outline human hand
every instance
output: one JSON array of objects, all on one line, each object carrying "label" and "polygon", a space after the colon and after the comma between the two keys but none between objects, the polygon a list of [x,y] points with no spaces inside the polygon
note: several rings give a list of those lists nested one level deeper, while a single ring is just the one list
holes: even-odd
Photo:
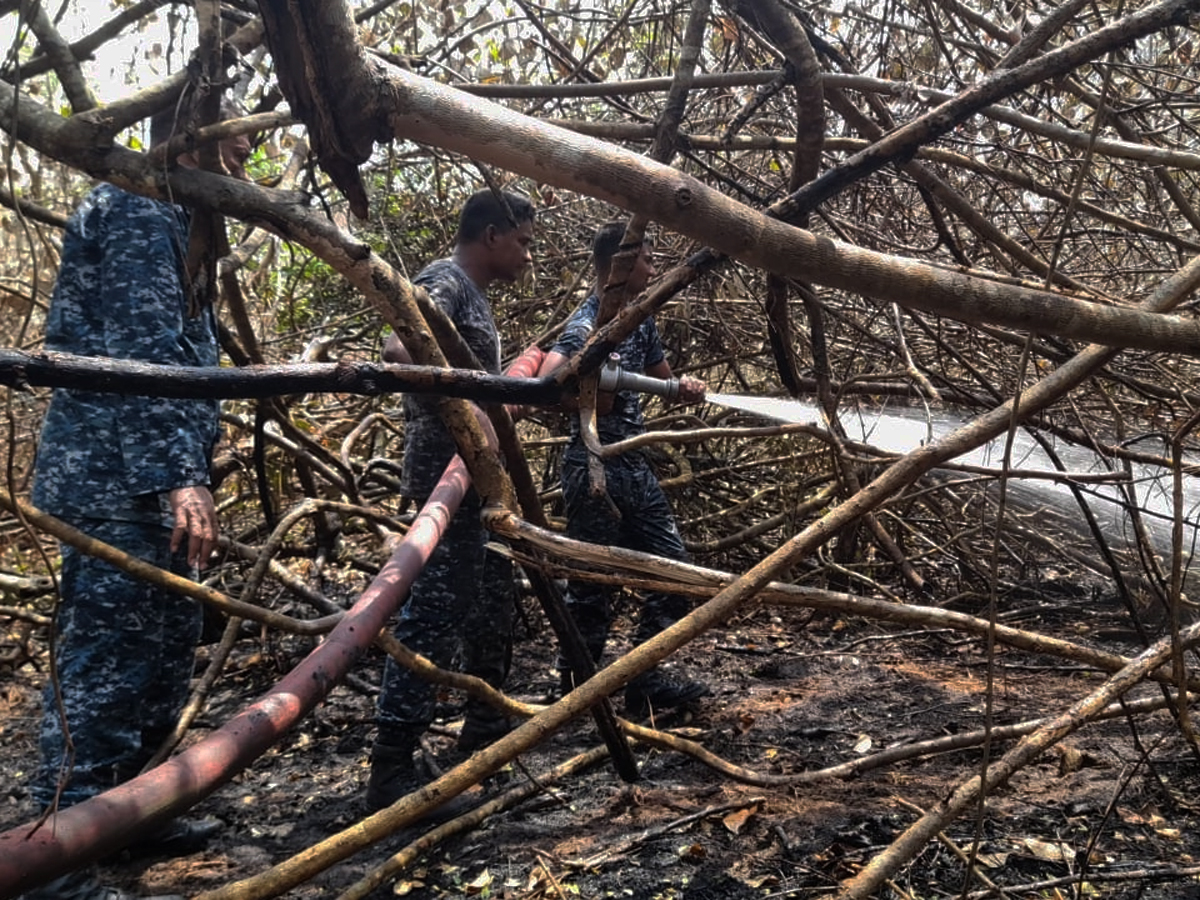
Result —
[{"label": "human hand", "polygon": [[218,529],[215,503],[208,486],[196,485],[175,489],[169,492],[169,500],[174,520],[170,546],[172,553],[179,550],[186,534],[187,540],[187,560],[189,565],[205,569],[217,545]]},{"label": "human hand", "polygon": [[386,363],[395,363],[409,365],[413,363],[411,355],[406,347],[394,332],[388,335],[385,341],[382,352],[382,360]]},{"label": "human hand", "polygon": [[688,403],[699,402],[703,400],[706,394],[706,383],[700,379],[686,375],[679,378],[679,399],[683,402]]}]

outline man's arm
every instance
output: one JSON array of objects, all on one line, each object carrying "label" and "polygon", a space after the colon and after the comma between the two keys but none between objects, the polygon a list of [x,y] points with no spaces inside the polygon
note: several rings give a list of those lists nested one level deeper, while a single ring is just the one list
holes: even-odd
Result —
[{"label": "man's arm", "polygon": [[[97,299],[103,311],[103,343],[110,357],[177,365],[212,364],[216,359],[216,336],[206,324],[211,312],[203,309],[195,318],[188,317],[188,294],[182,278],[179,243],[183,238],[182,226],[174,207],[119,193],[102,223],[101,295]],[[205,567],[216,544],[218,530],[216,509],[209,487],[209,453],[218,433],[217,413],[210,401],[131,397],[118,400],[119,437],[129,489],[134,493],[166,494],[173,516],[172,551],[181,548],[187,535],[187,559],[192,566]],[[211,351],[201,346],[211,340]]]},{"label": "man's arm", "polygon": [[541,378],[552,374],[564,365],[567,361],[568,357],[554,350],[550,350],[545,356],[538,370],[537,377]]},{"label": "man's arm", "polygon": [[[679,379],[680,385],[679,398],[682,402],[690,403],[703,401],[706,394],[706,383],[699,379],[686,375]],[[672,371],[668,362],[664,359],[659,362],[648,367],[644,372],[648,376],[664,380],[673,377]]]}]

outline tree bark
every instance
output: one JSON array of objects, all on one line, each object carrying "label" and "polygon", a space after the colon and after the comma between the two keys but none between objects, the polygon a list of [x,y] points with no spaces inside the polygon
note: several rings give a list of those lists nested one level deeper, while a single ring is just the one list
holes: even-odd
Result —
[{"label": "tree bark", "polygon": [[0,384],[12,387],[39,386],[149,396],[187,398],[263,398],[294,394],[329,392],[374,396],[391,393],[426,393],[487,403],[554,405],[561,402],[563,391],[552,378],[499,376],[471,369],[361,362],[314,363],[225,367],[179,367],[93,357],[49,351],[34,353],[0,349]]}]

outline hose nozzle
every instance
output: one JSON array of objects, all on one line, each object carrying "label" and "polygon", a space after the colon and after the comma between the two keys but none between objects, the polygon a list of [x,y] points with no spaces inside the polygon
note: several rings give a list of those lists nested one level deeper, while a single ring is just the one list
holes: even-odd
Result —
[{"label": "hose nozzle", "polygon": [[614,353],[610,355],[600,370],[598,385],[600,390],[613,392],[623,390],[631,390],[636,392],[653,394],[671,401],[678,399],[680,387],[679,378],[659,379],[627,371],[621,368],[619,355]]}]

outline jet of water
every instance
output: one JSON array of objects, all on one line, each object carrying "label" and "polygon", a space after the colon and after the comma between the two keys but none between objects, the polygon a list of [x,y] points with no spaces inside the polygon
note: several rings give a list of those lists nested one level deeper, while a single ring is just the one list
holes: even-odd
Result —
[{"label": "jet of water", "polygon": [[789,423],[802,424],[817,421],[821,418],[816,408],[813,404],[798,400],[708,392],[705,396],[705,400],[712,403],[741,410],[768,419]]},{"label": "jet of water", "polygon": [[[840,419],[850,438],[895,453],[906,453],[962,425],[967,419],[962,415],[940,410],[931,413],[907,409],[875,410],[856,408],[841,411]],[[1132,475],[1138,491],[1144,524],[1159,551],[1169,554],[1173,506],[1170,471],[1135,464]],[[822,417],[816,405],[800,400],[708,392],[705,400],[770,420],[800,424],[822,422]],[[1080,522],[1076,501],[1063,485],[1042,480],[1018,480],[1008,487],[1013,496],[1023,496],[1029,508],[1057,509],[1067,523]],[[1125,507],[1126,495],[1120,487],[1098,483],[1083,488],[1095,502],[1103,526],[1113,540],[1132,532]],[[1015,437],[1012,456],[1015,467],[1048,470],[1055,466],[1039,444],[1021,430]],[[1092,472],[1107,471],[1103,460],[1087,448],[1059,444],[1055,451],[1066,466],[1075,471]],[[1194,479],[1185,480],[1185,546],[1200,544],[1200,488],[1193,486]],[[999,467],[1006,438],[1000,437],[957,458],[956,462],[980,466]],[[1107,510],[1112,518],[1102,515]]]}]

